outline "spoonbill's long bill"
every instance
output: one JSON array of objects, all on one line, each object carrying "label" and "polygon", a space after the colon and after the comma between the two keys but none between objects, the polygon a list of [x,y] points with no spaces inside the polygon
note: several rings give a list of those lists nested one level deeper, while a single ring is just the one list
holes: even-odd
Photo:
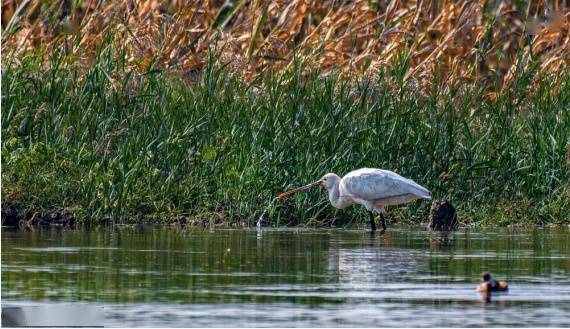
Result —
[{"label": "spoonbill's long bill", "polygon": [[370,217],[370,222],[372,231],[376,231],[376,227],[373,212],[379,213],[381,217],[383,232],[386,230],[386,223],[383,214],[386,206],[401,204],[409,202],[417,199],[431,199],[431,192],[424,187],[409,179],[403,177],[391,171],[373,168],[363,168],[350,172],[341,179],[338,175],[331,173],[326,174],[319,180],[313,183],[280,194],[277,198],[282,199],[296,192],[318,186],[324,187],[328,193],[330,202],[335,208],[342,209],[354,204],[359,204],[364,206],[368,210]]}]

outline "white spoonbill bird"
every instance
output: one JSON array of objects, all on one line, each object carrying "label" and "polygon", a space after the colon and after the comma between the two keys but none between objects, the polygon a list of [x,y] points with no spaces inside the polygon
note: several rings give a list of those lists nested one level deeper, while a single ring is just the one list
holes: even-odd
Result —
[{"label": "white spoonbill bird", "polygon": [[431,199],[431,192],[424,187],[409,179],[403,177],[394,172],[387,170],[372,168],[363,168],[351,172],[345,175],[342,179],[337,175],[333,173],[328,173],[316,182],[279,194],[278,198],[282,199],[291,194],[317,186],[323,187],[327,190],[330,202],[335,208],[342,209],[354,204],[359,204],[364,206],[369,213],[372,232],[376,230],[376,226],[374,218],[373,211],[379,213],[381,217],[383,232],[386,230],[386,223],[383,215],[385,206],[401,204],[409,202],[417,199]]}]

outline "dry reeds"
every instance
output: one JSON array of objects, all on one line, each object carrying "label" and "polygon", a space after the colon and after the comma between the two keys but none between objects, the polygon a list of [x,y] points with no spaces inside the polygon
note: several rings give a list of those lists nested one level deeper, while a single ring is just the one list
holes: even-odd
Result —
[{"label": "dry reeds", "polygon": [[570,57],[570,9],[567,1],[529,1],[525,8],[518,8],[512,1],[452,1],[448,0],[412,1],[323,1],[307,0],[277,1],[213,0],[127,1],[71,1],[49,2],[36,0],[18,1],[2,0],[2,51],[15,60],[30,50],[43,50],[47,55],[54,49],[65,49],[69,62],[80,65],[89,65],[97,55],[104,36],[112,35],[113,43],[124,46],[129,65],[138,70],[146,70],[152,66],[188,74],[199,72],[206,63],[211,52],[215,53],[220,63],[228,64],[231,70],[250,80],[268,70],[285,70],[291,68],[294,58],[308,63],[308,70],[318,69],[323,75],[335,70],[350,77],[392,68],[398,56],[404,56],[408,65],[402,73],[402,79],[411,80],[425,88],[442,88],[468,81],[501,88],[513,83],[514,72],[531,66],[534,77],[567,69]]}]

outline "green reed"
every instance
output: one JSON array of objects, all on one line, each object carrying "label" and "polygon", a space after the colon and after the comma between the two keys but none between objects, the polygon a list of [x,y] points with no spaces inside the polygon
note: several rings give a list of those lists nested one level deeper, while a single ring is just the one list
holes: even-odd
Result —
[{"label": "green reed", "polygon": [[[286,73],[261,75],[252,83],[241,82],[239,77],[230,74],[215,60],[202,71],[183,75],[150,67],[144,74],[125,70],[125,57],[121,50],[107,45],[86,73],[62,53],[54,53],[46,70],[36,55],[28,55],[17,64],[5,59],[2,66],[2,200],[35,212],[72,211],[77,217],[93,221],[108,218],[118,222],[145,219],[173,220],[182,215],[194,218],[253,223],[273,197],[288,188],[314,181],[327,172],[343,173],[365,166],[395,170],[432,190],[435,199],[447,198],[455,204],[463,220],[505,224],[515,222],[554,223],[569,222],[570,101],[569,72],[541,81],[531,93],[529,72],[520,72],[518,83],[489,101],[477,86],[459,86],[425,95],[411,82],[402,82],[405,60],[392,72],[350,82],[337,76],[306,75],[302,62]],[[357,222],[362,214],[358,207],[336,213],[322,192],[315,189],[275,204],[267,217],[274,226],[298,223],[320,224]],[[425,201],[391,209],[390,217],[404,221],[426,221],[430,203]]]}]

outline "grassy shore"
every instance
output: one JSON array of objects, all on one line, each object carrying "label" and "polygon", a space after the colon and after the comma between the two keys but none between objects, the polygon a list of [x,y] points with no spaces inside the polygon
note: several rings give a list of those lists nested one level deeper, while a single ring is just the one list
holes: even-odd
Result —
[{"label": "grassy shore", "polygon": [[[570,223],[570,136],[568,48],[569,11],[564,2],[454,1],[232,1],[59,1],[30,0],[25,2],[9,1],[2,5],[2,200],[5,208],[27,210],[26,219],[36,213],[61,213],[91,222],[152,220],[171,221],[181,217],[212,222],[253,223],[280,191],[315,180],[330,171],[340,174],[365,166],[393,169],[429,188],[437,199],[448,198],[457,206],[463,222],[492,223]],[[344,224],[359,221],[363,211],[357,208],[336,213],[321,192],[311,191],[271,205],[266,218],[273,224]],[[390,217],[402,221],[426,221],[429,202],[419,202],[391,210]]]},{"label": "grassy shore", "polygon": [[[391,169],[431,189],[435,199],[449,198],[458,209],[462,221],[490,224],[527,223],[566,223],[570,222],[569,172],[570,150],[570,74],[565,71],[532,85],[529,71],[517,72],[517,83],[493,96],[475,84],[458,84],[440,92],[427,92],[409,80],[403,84],[403,74],[407,71],[405,55],[390,73],[381,71],[351,81],[334,75],[306,74],[301,62],[289,70],[265,74],[253,82],[247,82],[214,61],[189,77],[153,67],[141,73],[129,70],[121,49],[106,45],[87,69],[71,64],[63,52],[53,51],[47,70],[42,57],[30,53],[18,61],[3,60],[2,69],[2,201],[35,212],[70,212],[77,218],[95,222],[107,218],[117,222],[154,219],[168,222],[181,216],[230,222],[254,222],[276,194],[291,187],[310,182],[329,172],[343,173],[365,166]],[[348,223],[358,221],[364,215],[358,207],[336,213],[324,195],[314,190],[274,204],[266,218],[273,225]],[[402,222],[426,222],[430,202],[419,202],[390,210],[390,216]]]}]

